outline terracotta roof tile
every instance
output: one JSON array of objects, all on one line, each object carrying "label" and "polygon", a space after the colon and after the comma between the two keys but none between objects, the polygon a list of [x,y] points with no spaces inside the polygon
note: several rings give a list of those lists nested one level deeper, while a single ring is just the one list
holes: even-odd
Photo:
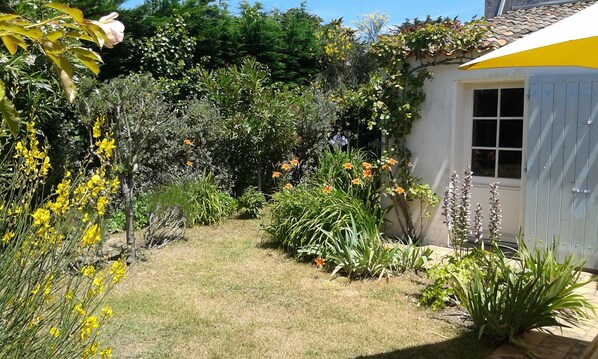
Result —
[{"label": "terracotta roof tile", "polygon": [[576,13],[594,4],[598,3],[598,0],[588,0],[584,1],[571,2],[549,5],[541,5],[510,10],[503,14],[488,20],[493,33],[489,36],[488,41],[498,47],[514,41],[528,34],[544,28]]}]

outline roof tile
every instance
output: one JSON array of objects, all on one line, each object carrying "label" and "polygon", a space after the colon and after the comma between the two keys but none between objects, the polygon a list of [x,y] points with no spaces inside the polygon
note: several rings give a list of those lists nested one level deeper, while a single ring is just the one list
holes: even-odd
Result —
[{"label": "roof tile", "polygon": [[571,2],[549,5],[542,5],[526,8],[514,9],[488,20],[492,30],[492,34],[486,40],[498,47],[514,41],[532,32],[538,31],[574,14],[592,5],[598,3],[598,0],[583,0],[581,1]]}]

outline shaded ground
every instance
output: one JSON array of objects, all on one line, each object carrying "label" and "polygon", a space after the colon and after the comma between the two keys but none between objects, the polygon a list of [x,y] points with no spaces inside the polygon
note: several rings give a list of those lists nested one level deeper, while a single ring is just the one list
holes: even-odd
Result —
[{"label": "shaded ground", "polygon": [[493,350],[476,339],[476,335],[457,325],[436,319],[431,311],[418,307],[414,298],[420,287],[418,278],[408,276],[379,281],[348,282],[345,278],[331,279],[330,275],[308,264],[298,263],[280,251],[260,244],[262,235],[258,221],[232,220],[221,226],[193,228],[187,232],[188,241],[176,243],[159,250],[146,252],[149,261],[136,264],[128,271],[128,278],[113,291],[108,300],[115,313],[114,321],[106,328],[106,339],[112,343],[114,358],[431,358],[483,358]]}]

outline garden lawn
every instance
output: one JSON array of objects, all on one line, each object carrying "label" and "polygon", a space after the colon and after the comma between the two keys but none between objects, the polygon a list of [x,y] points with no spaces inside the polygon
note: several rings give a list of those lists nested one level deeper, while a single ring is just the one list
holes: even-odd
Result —
[{"label": "garden lawn", "polygon": [[112,343],[114,358],[353,358],[362,356],[376,358],[482,358],[493,349],[476,339],[476,334],[434,318],[433,312],[417,306],[415,297],[420,287],[414,274],[390,279],[350,282],[345,278],[331,279],[330,274],[307,263],[299,263],[278,249],[269,248],[264,242],[259,220],[231,220],[220,226],[197,227],[187,231],[188,240],[147,252],[148,261],[139,263],[130,268],[127,279],[113,290],[108,300],[116,315],[106,328],[103,340]]}]

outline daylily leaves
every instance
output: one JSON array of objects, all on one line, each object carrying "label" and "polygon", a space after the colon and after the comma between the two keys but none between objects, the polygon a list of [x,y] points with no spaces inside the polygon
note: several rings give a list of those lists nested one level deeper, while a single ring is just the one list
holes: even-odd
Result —
[{"label": "daylily leaves", "polygon": [[59,11],[67,14],[73,18],[77,23],[82,23],[84,20],[84,16],[82,11],[78,9],[74,8],[71,7],[65,4],[59,3],[53,2],[55,3],[51,3],[44,5],[47,7],[52,8]]}]

